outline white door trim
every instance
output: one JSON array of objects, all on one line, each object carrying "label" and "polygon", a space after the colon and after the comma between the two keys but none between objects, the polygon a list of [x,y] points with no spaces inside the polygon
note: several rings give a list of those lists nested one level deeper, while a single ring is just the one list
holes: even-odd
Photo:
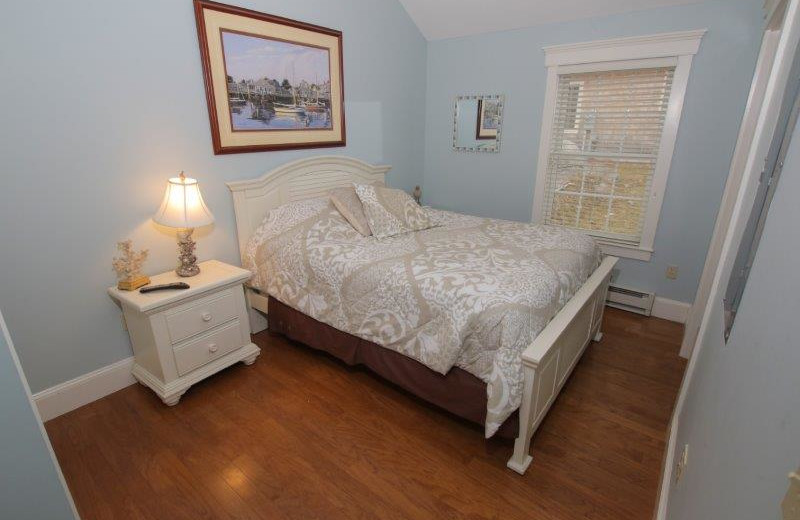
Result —
[{"label": "white door trim", "polygon": [[764,99],[766,88],[772,68],[780,36],[780,28],[767,29],[763,37],[761,50],[758,59],[730,168],[723,196],[718,213],[711,241],[692,308],[688,314],[680,354],[684,358],[689,358],[696,342],[704,309],[707,303],[712,283],[719,261],[726,230],[730,220],[736,198],[753,141],[755,129]]},{"label": "white door trim", "polygon": [[[774,64],[770,73],[762,106],[759,111],[758,120],[754,134],[753,145],[749,150],[742,180],[735,192],[735,201],[729,222],[725,229],[719,264],[716,269],[708,300],[704,308],[697,338],[703,338],[706,333],[712,308],[722,298],[749,215],[757,189],[762,164],[772,140],[782,103],[782,95],[788,80],[800,39],[800,0],[790,0],[784,15],[780,10],[772,15],[776,17],[783,15],[784,24],[776,50]],[[691,355],[672,416],[656,512],[656,520],[666,520],[669,506],[669,494],[672,483],[679,422],[694,375],[698,359],[702,352],[703,344],[698,342]]]}]

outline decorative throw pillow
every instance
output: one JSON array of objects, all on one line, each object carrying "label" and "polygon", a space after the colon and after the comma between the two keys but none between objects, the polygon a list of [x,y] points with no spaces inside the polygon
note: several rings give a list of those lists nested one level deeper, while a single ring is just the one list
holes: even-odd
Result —
[{"label": "decorative throw pillow", "polygon": [[362,204],[370,229],[377,238],[384,238],[412,231],[424,230],[433,226],[428,213],[405,192],[401,190],[372,185],[355,184],[355,190]]},{"label": "decorative throw pillow", "polygon": [[329,192],[330,200],[339,212],[353,227],[357,231],[364,236],[368,236],[372,235],[362,204],[353,186],[333,189]]}]

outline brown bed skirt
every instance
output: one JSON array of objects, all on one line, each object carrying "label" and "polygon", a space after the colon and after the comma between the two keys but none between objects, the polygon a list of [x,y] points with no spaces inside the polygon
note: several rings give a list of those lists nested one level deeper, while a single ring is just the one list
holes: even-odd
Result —
[{"label": "brown bed skirt", "polygon": [[[349,365],[363,365],[378,375],[420,398],[462,418],[480,425],[485,425],[487,399],[485,383],[475,376],[455,366],[445,375],[436,372],[415,360],[376,344],[339,330],[316,320],[286,305],[270,296],[268,304],[269,312],[269,329],[313,348],[327,352]],[[496,435],[505,438],[515,438],[518,432],[518,416],[516,412],[503,423]]]}]

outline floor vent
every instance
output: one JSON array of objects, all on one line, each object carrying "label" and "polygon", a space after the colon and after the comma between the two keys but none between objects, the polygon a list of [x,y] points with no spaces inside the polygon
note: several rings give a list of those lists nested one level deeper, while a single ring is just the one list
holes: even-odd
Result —
[{"label": "floor vent", "polygon": [[610,285],[608,290],[607,301],[607,305],[647,316],[651,315],[653,305],[655,297],[655,293],[649,293],[614,285]]}]

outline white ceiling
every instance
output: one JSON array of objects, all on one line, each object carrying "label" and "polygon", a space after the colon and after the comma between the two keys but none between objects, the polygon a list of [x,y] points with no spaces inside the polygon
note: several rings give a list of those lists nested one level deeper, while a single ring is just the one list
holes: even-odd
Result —
[{"label": "white ceiling", "polygon": [[528,27],[542,24],[580,19],[649,9],[657,7],[697,3],[703,0],[399,0],[403,5],[422,33],[429,40],[433,40]]}]

